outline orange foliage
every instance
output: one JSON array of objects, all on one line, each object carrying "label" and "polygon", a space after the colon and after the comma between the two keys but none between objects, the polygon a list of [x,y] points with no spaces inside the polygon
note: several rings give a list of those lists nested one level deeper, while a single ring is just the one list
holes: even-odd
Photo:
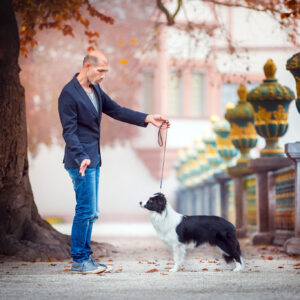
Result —
[{"label": "orange foliage", "polygon": [[[106,23],[112,24],[114,23],[114,19],[101,13],[90,4],[88,0],[79,0],[49,1],[13,0],[14,10],[16,14],[20,16],[21,20],[20,27],[20,53],[27,58],[29,52],[34,46],[38,44],[37,40],[35,38],[37,30],[50,29],[56,29],[62,32],[64,36],[68,35],[73,36],[73,27],[69,24],[72,19],[82,24],[86,30],[84,32],[91,41],[92,36],[99,37],[99,33],[95,32],[90,32],[89,29],[90,21],[82,16],[81,9],[85,8],[91,17],[95,17]],[[93,43],[97,46],[97,42],[93,39]]]}]

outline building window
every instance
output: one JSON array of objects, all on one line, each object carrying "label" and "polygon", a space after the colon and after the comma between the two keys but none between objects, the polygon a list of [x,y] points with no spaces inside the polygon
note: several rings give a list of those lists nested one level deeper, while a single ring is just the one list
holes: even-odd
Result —
[{"label": "building window", "polygon": [[194,116],[203,116],[205,113],[205,104],[204,83],[204,74],[199,72],[193,72],[192,75],[192,91],[191,95],[192,99],[191,100],[191,115]]},{"label": "building window", "polygon": [[141,110],[145,112],[150,114],[154,113],[154,96],[153,98],[154,92],[154,79],[153,72],[151,71],[146,71],[143,73],[142,86],[142,101]]},{"label": "building window", "polygon": [[169,111],[170,115],[177,116],[181,114],[182,112],[182,77],[180,72],[176,71],[171,71],[170,73],[169,86]]}]

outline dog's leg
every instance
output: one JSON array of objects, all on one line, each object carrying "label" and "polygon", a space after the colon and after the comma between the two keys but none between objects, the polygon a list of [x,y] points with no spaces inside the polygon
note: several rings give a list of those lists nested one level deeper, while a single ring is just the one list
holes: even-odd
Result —
[{"label": "dog's leg", "polygon": [[177,272],[182,265],[184,261],[185,253],[185,246],[183,245],[176,245],[174,246],[173,247],[174,262],[174,266],[173,268],[168,271],[170,272]]},{"label": "dog's leg", "polygon": [[244,269],[244,261],[241,255],[240,258],[241,263],[240,263],[235,260],[236,267],[235,268],[233,271],[236,272],[243,271]]}]

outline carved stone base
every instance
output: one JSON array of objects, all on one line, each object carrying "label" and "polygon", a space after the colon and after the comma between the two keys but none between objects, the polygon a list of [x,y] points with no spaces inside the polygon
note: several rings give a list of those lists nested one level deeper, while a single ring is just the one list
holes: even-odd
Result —
[{"label": "carved stone base", "polygon": [[243,238],[247,237],[247,228],[240,228],[236,229],[237,238]]},{"label": "carved stone base", "polygon": [[286,253],[291,254],[300,254],[300,238],[295,237],[287,240],[284,244],[284,249]]},{"label": "carved stone base", "polygon": [[275,232],[275,236],[273,242],[273,244],[279,246],[283,246],[286,241],[291,238],[294,237],[294,231],[290,230],[276,230]]},{"label": "carved stone base", "polygon": [[274,234],[270,232],[255,232],[251,237],[252,246],[253,245],[257,245],[261,244],[268,245],[272,244],[274,238]]}]

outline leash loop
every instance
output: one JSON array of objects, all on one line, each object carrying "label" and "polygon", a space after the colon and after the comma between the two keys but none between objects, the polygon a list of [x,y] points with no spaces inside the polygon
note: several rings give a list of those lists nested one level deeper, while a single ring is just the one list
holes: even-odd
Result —
[{"label": "leash loop", "polygon": [[165,143],[163,143],[163,140],[161,132],[162,127],[165,122],[164,120],[160,126],[158,133],[158,144],[161,148],[164,144],[164,148],[163,161],[161,173],[160,187],[160,191],[161,193],[163,178],[164,167],[165,159],[165,154],[166,150],[167,138],[168,128],[166,128],[166,132]]}]

